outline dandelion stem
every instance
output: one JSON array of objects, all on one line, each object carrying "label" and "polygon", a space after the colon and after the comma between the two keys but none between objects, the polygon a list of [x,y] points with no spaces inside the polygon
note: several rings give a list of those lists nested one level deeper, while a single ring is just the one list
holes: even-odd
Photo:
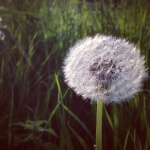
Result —
[{"label": "dandelion stem", "polygon": [[101,100],[97,103],[97,109],[96,124],[96,150],[102,150],[102,108],[103,104]]}]

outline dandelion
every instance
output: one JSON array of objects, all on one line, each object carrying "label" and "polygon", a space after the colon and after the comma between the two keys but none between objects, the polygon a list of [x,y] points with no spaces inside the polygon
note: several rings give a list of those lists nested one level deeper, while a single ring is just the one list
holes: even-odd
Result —
[{"label": "dandelion", "polygon": [[139,90],[141,88],[143,80],[147,77],[147,73],[144,64],[144,57],[140,56],[140,51],[136,49],[136,47],[132,44],[123,39],[118,39],[111,36],[97,35],[94,37],[88,37],[81,40],[74,45],[76,46],[71,47],[67,56],[64,61],[63,71],[64,73],[66,83],[79,95],[80,95],[85,99],[90,99],[96,101],[102,100],[104,102],[102,103],[118,102],[132,98]]},{"label": "dandelion", "polygon": [[66,83],[79,95],[80,95],[85,99],[90,99],[97,102],[97,106],[96,129],[96,150],[102,150],[102,103],[118,102],[127,100],[133,97],[139,90],[142,86],[143,80],[147,78],[147,70],[144,65],[144,57],[141,56],[139,50],[137,50],[134,44],[129,43],[124,39],[118,39],[111,36],[97,35],[94,37],[88,37],[83,39],[78,42],[72,47],[70,49],[64,61],[63,70]]}]

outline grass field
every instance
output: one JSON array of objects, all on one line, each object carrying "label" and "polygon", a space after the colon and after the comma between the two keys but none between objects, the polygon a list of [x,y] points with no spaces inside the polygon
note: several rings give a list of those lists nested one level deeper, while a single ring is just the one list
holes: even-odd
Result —
[{"label": "grass field", "polygon": [[[70,46],[80,39],[86,36],[92,36],[98,33],[124,38],[133,43],[140,49],[146,60],[145,64],[148,68],[150,64],[150,1],[146,0],[105,0],[86,1],[84,0],[30,0],[0,0],[0,149],[19,150],[94,150],[95,138],[96,104],[89,101],[84,101],[82,97],[78,96],[65,84],[62,69],[63,60]],[[118,104],[112,103],[103,107],[103,150],[150,150],[150,82],[149,78],[144,82],[143,88],[132,100]]]}]

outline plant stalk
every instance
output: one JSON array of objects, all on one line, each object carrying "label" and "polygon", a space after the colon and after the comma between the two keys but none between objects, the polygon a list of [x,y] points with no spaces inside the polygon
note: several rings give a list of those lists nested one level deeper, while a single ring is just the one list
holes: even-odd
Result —
[{"label": "plant stalk", "polygon": [[102,108],[103,104],[103,103],[100,99],[100,102],[99,100],[97,104],[97,108],[96,123],[96,150],[102,150],[102,112],[103,106]]}]

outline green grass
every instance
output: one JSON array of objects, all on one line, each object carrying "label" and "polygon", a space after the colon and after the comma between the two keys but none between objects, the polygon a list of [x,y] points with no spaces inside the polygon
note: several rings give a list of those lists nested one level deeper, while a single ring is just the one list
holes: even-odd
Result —
[{"label": "green grass", "polygon": [[[125,0],[118,3],[111,1],[96,0],[92,3],[90,2],[75,0],[50,0],[52,1],[44,0],[23,1],[17,0],[0,1],[0,15],[2,22],[0,20],[0,29],[5,35],[5,40],[0,40],[0,149],[39,150],[45,150],[49,149],[58,150],[89,150],[94,149],[95,142],[96,118],[96,104],[84,100],[79,96],[77,97],[73,91],[67,87],[63,80],[62,67],[63,60],[67,52],[69,47],[73,45],[76,41],[86,36],[92,36],[98,33],[101,34],[112,35],[118,37],[125,38],[131,42],[135,43],[145,57],[147,67],[150,67],[150,31],[149,27],[150,23],[150,2],[147,0]],[[103,139],[102,144],[104,150],[111,149],[118,150],[148,150],[150,145],[150,101],[150,83],[149,78],[145,82],[143,88],[132,100],[118,104],[112,104],[103,106]]]}]

